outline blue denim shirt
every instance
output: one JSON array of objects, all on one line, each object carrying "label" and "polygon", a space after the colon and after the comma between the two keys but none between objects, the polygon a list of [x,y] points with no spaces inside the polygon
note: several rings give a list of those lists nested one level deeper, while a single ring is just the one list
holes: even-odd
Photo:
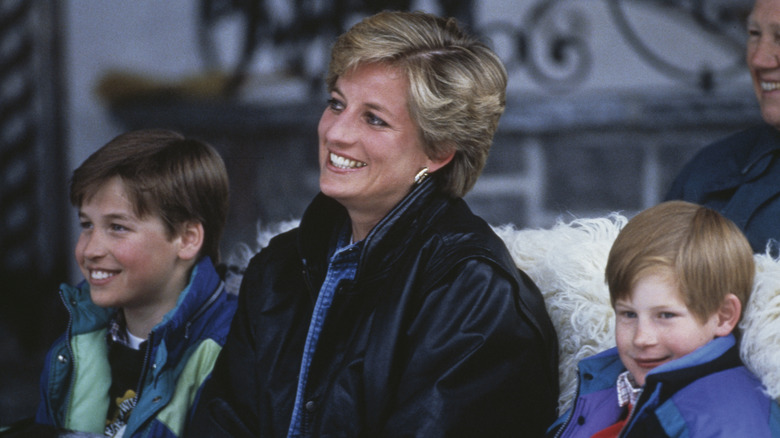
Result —
[{"label": "blue denim shirt", "polygon": [[340,235],[334,252],[330,260],[325,280],[322,285],[314,307],[306,340],[301,365],[295,402],[291,421],[288,433],[289,438],[301,436],[302,430],[303,410],[305,389],[307,382],[309,367],[312,360],[327,312],[332,302],[336,290],[341,280],[352,280],[355,276],[362,246],[362,242],[350,243],[351,229],[346,227]]}]

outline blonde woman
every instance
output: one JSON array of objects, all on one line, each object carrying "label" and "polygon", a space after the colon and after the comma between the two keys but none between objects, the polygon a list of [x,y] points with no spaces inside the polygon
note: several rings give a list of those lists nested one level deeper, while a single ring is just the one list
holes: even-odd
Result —
[{"label": "blonde woman", "polygon": [[554,419],[558,388],[556,337],[540,293],[527,276],[517,270],[506,248],[485,221],[474,215],[461,197],[470,190],[482,170],[505,103],[506,72],[497,55],[485,45],[462,31],[454,21],[423,13],[385,12],[364,19],[335,42],[326,81],[330,96],[318,126],[321,191],[307,209],[298,228],[276,237],[250,262],[241,287],[239,309],[226,346],[205,391],[193,430],[194,436],[540,436]]}]

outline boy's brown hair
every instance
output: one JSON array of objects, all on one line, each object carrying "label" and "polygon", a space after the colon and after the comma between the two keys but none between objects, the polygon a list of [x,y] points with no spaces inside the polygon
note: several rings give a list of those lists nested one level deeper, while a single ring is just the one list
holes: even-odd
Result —
[{"label": "boy's brown hair", "polygon": [[229,186],[227,173],[223,160],[214,148],[205,143],[168,130],[138,130],[119,135],[91,155],[73,173],[70,188],[70,202],[77,208],[94,195],[104,183],[114,177],[121,179],[137,215],[142,218],[157,214],[164,223],[171,238],[181,231],[181,226],[190,221],[202,223],[204,230],[204,240],[200,255],[210,256],[215,265],[219,260],[219,246],[228,211],[229,199]]},{"label": "boy's brown hair", "polygon": [[752,250],[745,236],[733,222],[710,208],[682,201],[669,201],[647,209],[632,218],[618,236],[609,253],[606,270],[606,278],[609,288],[612,305],[618,300],[628,296],[636,282],[648,274],[671,272],[683,300],[690,311],[702,322],[717,311],[727,294],[733,293],[745,307],[751,292],[755,270]]}]

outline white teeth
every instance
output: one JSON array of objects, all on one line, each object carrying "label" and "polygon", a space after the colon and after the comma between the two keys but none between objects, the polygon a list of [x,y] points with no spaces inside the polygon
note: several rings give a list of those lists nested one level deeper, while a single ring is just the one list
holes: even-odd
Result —
[{"label": "white teeth", "polygon": [[104,271],[91,271],[91,275],[90,273],[92,279],[100,280],[108,278],[114,275],[115,274]]},{"label": "white teeth", "polygon": [[779,89],[780,89],[780,82],[761,82],[760,84],[763,91],[773,91]]},{"label": "white teeth", "polygon": [[367,165],[366,163],[352,160],[339,156],[333,153],[330,153],[330,162],[335,166],[339,168],[345,169],[352,168],[359,168],[363,167]]}]

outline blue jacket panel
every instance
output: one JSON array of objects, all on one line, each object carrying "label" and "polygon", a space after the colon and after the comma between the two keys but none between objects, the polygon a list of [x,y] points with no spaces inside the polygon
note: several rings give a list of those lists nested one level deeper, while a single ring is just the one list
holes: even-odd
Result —
[{"label": "blue jacket panel", "polygon": [[769,125],[763,124],[738,133],[704,148],[684,167],[674,182],[665,199],[670,200],[679,199],[707,206],[716,210],[735,222],[745,233],[755,253],[766,252],[767,242],[771,240],[780,241],[780,197],[780,131]]},{"label": "blue jacket panel", "polygon": [[[181,436],[204,383],[210,374],[217,356],[227,336],[231,320],[237,306],[236,295],[227,293],[210,259],[205,257],[194,268],[188,285],[181,293],[176,305],[150,333],[136,406],[124,433],[124,437],[172,437]],[[60,293],[70,315],[67,332],[56,341],[48,352],[41,377],[40,402],[36,416],[36,422],[61,428],[103,434],[108,407],[108,391],[111,381],[110,367],[107,355],[107,327],[116,309],[102,308],[91,302],[88,283],[82,282],[76,288],[63,284]]]},{"label": "blue jacket panel", "polygon": [[[715,339],[703,347],[681,358],[658,367],[647,374],[646,384],[628,423],[620,437],[780,437],[780,406],[763,392],[763,387],[759,379],[742,365],[734,337],[730,336]],[[618,421],[621,411],[617,404],[616,379],[625,369],[620,360],[616,347],[580,361],[578,395],[571,410],[561,417],[551,429],[550,435],[558,437],[588,437]]]}]

